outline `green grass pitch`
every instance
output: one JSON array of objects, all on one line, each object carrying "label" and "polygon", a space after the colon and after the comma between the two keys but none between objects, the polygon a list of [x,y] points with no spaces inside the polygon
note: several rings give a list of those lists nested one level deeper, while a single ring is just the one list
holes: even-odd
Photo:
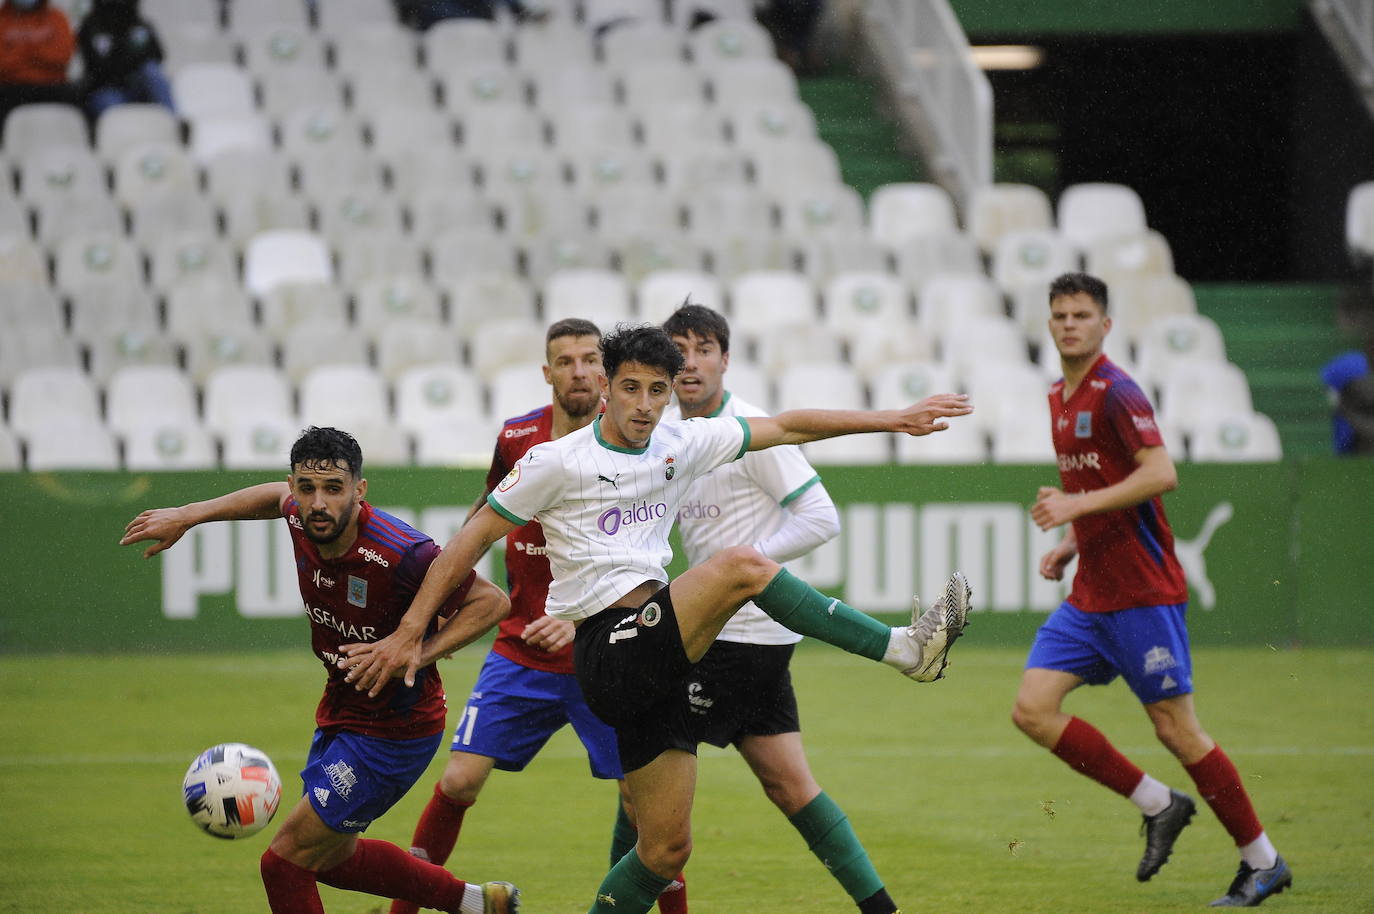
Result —
[{"label": "green grass pitch", "polygon": [[[828,647],[804,645],[793,662],[808,749],[817,778],[849,815],[891,892],[908,914],[919,912],[1178,912],[1198,910],[1226,889],[1236,858],[1225,832],[1206,809],[1180,839],[1172,862],[1148,885],[1133,880],[1141,843],[1134,807],[1071,771],[1016,732],[1008,721],[1023,651],[976,646],[976,625],[944,682],[923,686]],[[9,657],[0,659],[0,912],[231,914],[266,911],[257,862],[272,830],[237,843],[211,839],[194,829],[180,804],[180,778],[197,751],[220,741],[248,741],[272,755],[294,802],[323,674],[302,645],[300,652],[220,655]],[[1374,651],[1201,649],[1195,658],[1200,717],[1239,766],[1267,828],[1295,870],[1295,889],[1265,903],[1266,911],[1332,914],[1374,911],[1374,701]],[[468,819],[450,868],[476,881],[507,879],[521,885],[530,914],[584,912],[605,866],[614,805],[612,785],[591,781],[579,746],[565,728],[523,774],[495,773]],[[701,914],[797,914],[853,911],[849,901],[761,792],[736,754],[706,747],[701,755],[692,859],[687,869],[692,910]],[[1194,791],[1186,776],[1154,739],[1145,717],[1122,684],[1072,695],[1067,709],[1096,723],[1143,767],[1171,785]],[[443,751],[411,794],[368,832],[405,845],[446,755]],[[484,653],[480,644],[443,667],[452,705],[460,706]],[[384,911],[376,898],[323,889],[330,914]]]}]

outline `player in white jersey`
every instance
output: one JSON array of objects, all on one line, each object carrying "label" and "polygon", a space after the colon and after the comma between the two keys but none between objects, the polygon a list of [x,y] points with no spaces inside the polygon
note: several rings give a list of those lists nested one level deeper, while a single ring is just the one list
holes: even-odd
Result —
[{"label": "player in white jersey", "polygon": [[946,429],[946,419],[972,412],[963,395],[937,394],[901,411],[793,410],[774,417],[707,418],[658,424],[684,360],[667,334],[654,326],[622,326],[601,339],[606,411],[588,427],[531,449],[443,550],[395,634],[379,642],[341,646],[340,665],[359,690],[378,691],[396,674],[412,682],[425,626],[439,605],[491,544],[533,517],[543,525],[552,573],[548,614],[576,622],[575,669],[591,710],[614,727],[640,834],[638,842],[607,874],[590,909],[595,914],[645,914],[690,855],[690,813],[696,773],[695,746],[683,684],[692,664],[701,659],[731,615],[749,600],[788,628],[892,666],[919,682],[941,677],[949,650],[967,622],[969,592],[961,574],[953,574],[940,599],[908,627],[891,628],[813,589],[749,546],[729,548],[668,583],[669,530],[691,480],[749,451],[863,432],[898,432],[919,436]]},{"label": "player in white jersey", "polygon": [[[803,747],[797,703],[788,667],[798,636],[748,601],[726,623],[715,642],[687,676],[687,699],[698,739],[720,747],[734,744],[769,796],[864,914],[893,914],[897,909],[843,811],[814,780]],[[748,544],[777,563],[802,556],[839,533],[839,514],[814,469],[796,445],[752,452],[693,481],[677,520],[688,562],[695,565],[734,545]],[[730,327],[724,317],[708,307],[688,303],[679,308],[663,325],[686,361],[674,384],[678,403],[665,412],[666,419],[722,416],[763,416],[767,413],[726,390],[723,381],[729,362]]]}]

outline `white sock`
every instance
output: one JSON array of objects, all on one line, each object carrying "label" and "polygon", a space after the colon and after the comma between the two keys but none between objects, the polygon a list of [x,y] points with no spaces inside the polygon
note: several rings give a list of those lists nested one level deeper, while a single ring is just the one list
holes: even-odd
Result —
[{"label": "white sock", "polygon": [[1130,800],[1147,816],[1154,816],[1165,810],[1172,803],[1172,795],[1169,787],[1153,778],[1149,774],[1144,774],[1130,796]]},{"label": "white sock", "polygon": [[1264,831],[1255,840],[1239,848],[1242,860],[1255,869],[1264,870],[1273,867],[1277,860],[1277,852],[1269,838]]},{"label": "white sock", "polygon": [[906,634],[906,627],[895,627],[890,630],[889,643],[881,662],[902,670],[910,668],[920,662],[920,650]]},{"label": "white sock", "polygon": [[459,910],[463,914],[484,914],[485,906],[481,884],[467,883],[465,887],[462,901]]}]

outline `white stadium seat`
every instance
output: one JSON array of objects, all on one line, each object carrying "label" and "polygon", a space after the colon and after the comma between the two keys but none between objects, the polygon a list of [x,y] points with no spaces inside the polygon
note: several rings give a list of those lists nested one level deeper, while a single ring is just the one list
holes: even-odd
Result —
[{"label": "white stadium seat", "polygon": [[31,427],[26,434],[28,469],[32,471],[85,470],[115,470],[119,468],[118,448],[113,435],[98,419],[58,416],[43,421]]},{"label": "white stadium seat", "polygon": [[56,417],[62,417],[99,423],[101,418],[97,388],[88,375],[77,366],[33,367],[17,374],[9,391],[9,425],[22,436],[27,436],[32,430]]},{"label": "white stadium seat", "polygon": [[956,232],[958,228],[953,202],[948,192],[936,184],[911,182],[880,185],[873,191],[869,206],[869,228],[874,238],[895,248],[914,237],[938,233]]},{"label": "white stadium seat", "polygon": [[1347,247],[1352,256],[1360,260],[1368,260],[1374,257],[1374,180],[1357,184],[1348,194],[1345,217],[1345,239]]},{"label": "white stadium seat", "polygon": [[302,428],[301,424],[291,418],[278,416],[244,415],[220,431],[223,442],[223,463],[225,469],[247,469],[289,471],[289,455],[291,447]]},{"label": "white stadium seat", "polygon": [[1004,234],[1015,231],[1047,231],[1053,229],[1053,219],[1049,199],[1040,188],[1027,184],[1000,183],[978,187],[974,191],[968,214],[968,231],[983,252],[991,254]]},{"label": "white stadium seat", "polygon": [[639,283],[637,292],[638,312],[641,319],[659,325],[689,298],[692,303],[703,305],[719,312],[724,312],[724,291],[718,279],[710,274],[697,270],[662,270],[649,273]]},{"label": "white stadium seat", "polygon": [[187,420],[169,420],[138,426],[124,433],[125,451],[124,467],[129,471],[193,470],[214,469],[218,464],[216,447],[209,433],[193,419]]},{"label": "white stadium seat", "polygon": [[[524,414],[549,402],[551,398],[550,388],[542,374],[542,362],[526,361],[506,365],[491,377],[491,402],[487,417],[499,421]],[[529,347],[528,354],[537,354],[539,350]]]},{"label": "white stadium seat", "polygon": [[1148,229],[1143,202],[1133,189],[1121,184],[1089,182],[1071,185],[1064,190],[1058,201],[1058,227],[1060,232],[1074,244],[1085,249],[1102,240],[1118,235],[1138,234]]},{"label": "white stadium seat", "polygon": [[1253,410],[1251,392],[1245,373],[1233,363],[1221,361],[1198,360],[1178,362],[1161,382],[1160,410],[1172,425],[1185,433],[1192,434],[1210,425],[1218,415],[1250,414]]},{"label": "white stadium seat", "polygon": [[131,365],[119,369],[110,376],[106,389],[108,425],[117,433],[126,434],[151,425],[196,423],[198,419],[195,390],[186,374],[174,365]]},{"label": "white stadium seat", "polygon": [[1266,462],[1282,460],[1282,446],[1278,432],[1271,418],[1259,413],[1237,413],[1217,416],[1191,435],[1191,457],[1194,462]]},{"label": "white stadium seat", "polygon": [[765,271],[747,272],[730,283],[732,322],[737,331],[754,334],[767,334],[779,325],[810,322],[816,318],[815,292],[809,281],[801,274],[789,271]]},{"label": "white stadium seat", "polygon": [[476,376],[454,364],[429,364],[408,369],[396,379],[396,418],[398,425],[417,434],[430,426],[448,423],[462,424],[482,414],[481,382]]},{"label": "white stadium seat", "polygon": [[385,382],[375,371],[366,365],[344,364],[326,364],[305,372],[300,385],[300,418],[304,423],[345,429],[363,423],[384,421],[390,416]]},{"label": "white stadium seat", "polygon": [[292,282],[332,282],[333,272],[329,249],[321,237],[311,232],[282,229],[262,232],[249,239],[244,255],[244,283],[248,290],[255,295],[262,295],[285,283]]},{"label": "white stadium seat", "polygon": [[271,365],[235,364],[216,368],[206,378],[204,390],[203,419],[206,426],[214,432],[225,434],[233,427],[260,421],[279,421],[286,424],[295,424],[295,415],[290,387],[281,372]]},{"label": "white stadium seat", "polygon": [[389,380],[393,380],[403,373],[415,367],[436,364],[454,366],[459,363],[461,354],[457,338],[450,329],[436,321],[401,317],[390,321],[381,327],[376,339],[378,371]]}]

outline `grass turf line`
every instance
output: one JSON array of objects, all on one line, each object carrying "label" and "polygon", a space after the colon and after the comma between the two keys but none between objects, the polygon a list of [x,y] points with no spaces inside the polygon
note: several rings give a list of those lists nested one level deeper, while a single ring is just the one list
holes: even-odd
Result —
[{"label": "grass turf line", "polygon": [[[1134,807],[1069,770],[1012,729],[1008,714],[1023,660],[1020,649],[980,649],[966,641],[957,647],[949,680],[922,686],[824,646],[803,646],[793,664],[808,751],[819,782],[848,813],[893,896],[910,912],[1193,912],[1224,891],[1235,869],[1235,849],[1205,808],[1158,877],[1142,886],[1132,876],[1141,847]],[[245,741],[266,750],[278,764],[288,797],[295,797],[323,674],[308,653],[5,657],[0,665],[0,912],[231,914],[266,910],[256,864],[272,830],[239,842],[216,841],[195,831],[181,806],[179,781],[195,753],[216,742]],[[1374,650],[1282,650],[1200,649],[1195,660],[1199,716],[1239,766],[1266,826],[1295,871],[1296,889],[1266,903],[1267,910],[1332,914],[1374,910],[1374,883],[1366,839],[1374,830],[1374,789],[1368,780],[1374,748]],[[532,912],[583,912],[605,868],[614,803],[612,785],[591,781],[579,744],[565,727],[524,774],[495,773],[469,817],[450,867],[464,879],[516,881]],[[695,818],[695,850],[687,872],[695,914],[799,914],[852,910],[848,900],[770,804],[735,752],[702,748]],[[1093,721],[1144,768],[1171,785],[1194,792],[1185,774],[1156,741],[1134,698],[1120,683],[1071,695],[1066,709]],[[442,751],[418,786],[367,834],[404,845],[447,755]],[[443,666],[453,721],[481,662],[484,647],[476,646]],[[330,914],[363,914],[384,909],[374,898],[325,888]]]}]

